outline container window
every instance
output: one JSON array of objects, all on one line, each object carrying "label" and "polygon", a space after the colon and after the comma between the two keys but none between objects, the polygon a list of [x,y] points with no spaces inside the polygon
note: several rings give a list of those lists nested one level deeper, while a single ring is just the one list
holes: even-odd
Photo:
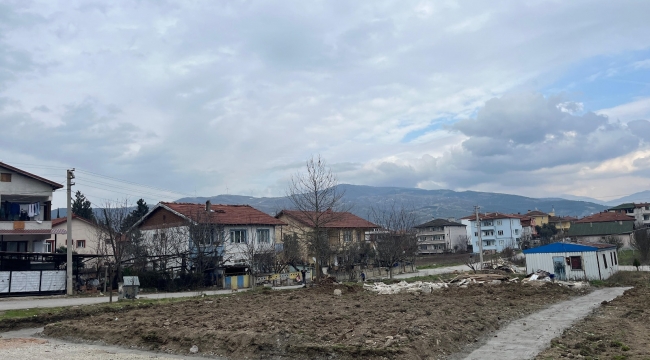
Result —
[{"label": "container window", "polygon": [[571,258],[570,256],[570,261],[571,269],[574,270],[582,270],[582,261],[581,256],[572,256]]},{"label": "container window", "polygon": [[602,254],[602,256],[604,264],[605,269],[607,269],[608,268],[607,261],[605,254]]}]

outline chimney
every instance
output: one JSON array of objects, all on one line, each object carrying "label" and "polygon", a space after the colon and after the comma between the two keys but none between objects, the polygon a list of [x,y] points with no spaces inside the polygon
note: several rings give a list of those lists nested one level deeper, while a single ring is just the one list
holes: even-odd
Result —
[{"label": "chimney", "polygon": [[209,200],[207,200],[205,206],[205,210],[206,212],[210,212],[211,210],[211,201]]}]

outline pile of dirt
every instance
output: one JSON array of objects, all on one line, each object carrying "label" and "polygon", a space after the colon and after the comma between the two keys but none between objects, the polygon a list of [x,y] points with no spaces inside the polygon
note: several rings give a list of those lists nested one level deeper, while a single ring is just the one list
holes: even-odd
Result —
[{"label": "pile of dirt", "polygon": [[[189,353],[192,348],[202,354],[227,356],[232,359],[255,358],[336,358],[343,359],[381,357],[407,359],[439,358],[459,350],[509,321],[587,291],[582,289],[576,291],[550,284],[538,287],[529,287],[511,283],[498,286],[473,285],[467,288],[450,287],[428,294],[397,294],[390,296],[381,296],[365,291],[356,286],[319,286],[294,290],[249,292],[135,309],[118,314],[104,314],[79,320],[63,321],[45,327],[45,335],[68,339],[82,339],[183,354]],[[342,291],[341,297],[333,294],[334,287]]]},{"label": "pile of dirt", "polygon": [[650,310],[648,306],[650,302],[650,272],[619,272],[614,278],[607,281],[606,285],[636,285],[633,289],[627,290],[624,295],[602,305],[591,315],[564,332],[562,336],[553,340],[550,348],[538,355],[536,359],[582,358],[601,359],[650,359]]}]

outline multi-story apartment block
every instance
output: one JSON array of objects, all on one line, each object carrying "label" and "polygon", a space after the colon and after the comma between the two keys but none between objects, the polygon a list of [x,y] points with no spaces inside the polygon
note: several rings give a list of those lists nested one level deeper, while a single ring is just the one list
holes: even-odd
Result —
[{"label": "multi-story apartment block", "polygon": [[481,231],[481,235],[483,246],[483,251],[491,251],[500,252],[507,248],[519,248],[521,239],[523,232],[520,218],[514,215],[498,213],[484,213],[479,215],[479,226],[477,226],[476,215],[472,215],[462,218],[461,222],[466,225],[466,231],[472,245],[472,249],[474,253],[479,253],[479,231]]},{"label": "multi-story apartment block", "polygon": [[456,251],[467,248],[468,242],[467,232],[465,231],[466,225],[453,221],[442,219],[434,219],[430,221],[416,226],[415,227],[417,231],[418,248],[420,254],[426,254],[441,253],[449,251]]}]

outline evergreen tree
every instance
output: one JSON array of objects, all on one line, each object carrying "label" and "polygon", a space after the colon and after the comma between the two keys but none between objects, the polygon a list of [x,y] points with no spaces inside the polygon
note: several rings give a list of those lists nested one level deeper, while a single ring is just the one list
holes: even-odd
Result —
[{"label": "evergreen tree", "polygon": [[75,198],[72,204],[72,213],[77,216],[84,218],[93,222],[95,219],[92,207],[91,208],[91,203],[79,190],[75,194]]},{"label": "evergreen tree", "polygon": [[145,201],[142,198],[137,201],[137,207],[128,214],[124,221],[122,225],[122,231],[126,231],[145,215],[149,212],[149,208]]}]

